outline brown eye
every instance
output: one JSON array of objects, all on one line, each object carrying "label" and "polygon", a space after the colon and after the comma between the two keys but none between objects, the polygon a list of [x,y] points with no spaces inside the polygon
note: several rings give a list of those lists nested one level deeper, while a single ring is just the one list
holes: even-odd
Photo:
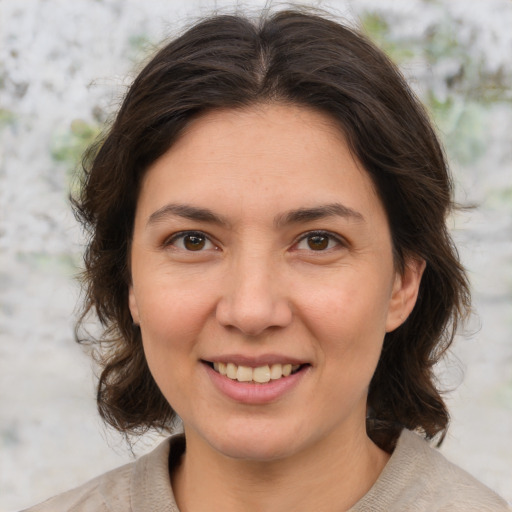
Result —
[{"label": "brown eye", "polygon": [[183,236],[183,243],[185,248],[190,251],[198,251],[204,248],[206,244],[206,237],[195,234],[191,234]]},{"label": "brown eye", "polygon": [[307,244],[310,249],[318,251],[324,250],[328,247],[329,243],[329,237],[325,235],[312,235],[307,238]]},{"label": "brown eye", "polygon": [[201,232],[182,232],[175,235],[167,244],[168,245],[184,251],[195,252],[206,250],[216,249],[215,245],[212,242],[207,235]]},{"label": "brown eye", "polygon": [[320,252],[329,250],[344,246],[345,245],[339,237],[328,232],[316,231],[308,233],[306,233],[297,243],[294,247],[298,250]]}]

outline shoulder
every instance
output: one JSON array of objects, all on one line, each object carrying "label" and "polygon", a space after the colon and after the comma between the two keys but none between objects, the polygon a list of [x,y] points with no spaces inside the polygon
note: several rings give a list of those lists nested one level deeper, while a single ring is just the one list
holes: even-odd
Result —
[{"label": "shoulder", "polygon": [[131,463],[99,476],[88,482],[76,488],[61,494],[29,509],[24,512],[48,512],[58,510],[69,512],[101,512],[105,511],[118,510],[112,506],[114,498],[119,504],[129,499],[130,485],[131,475],[134,469],[135,463]]},{"label": "shoulder", "polygon": [[180,445],[180,436],[175,436],[166,440],[151,452],[134,462],[118,468],[97,477],[81,486],[54,497],[40,504],[26,510],[25,512],[54,512],[58,510],[62,512],[137,512],[147,510],[147,504],[156,505],[155,510],[159,510],[173,512],[178,509],[173,508],[174,499],[171,487],[169,473],[169,455],[172,444]]},{"label": "shoulder", "polygon": [[369,492],[352,510],[356,512],[366,510],[386,510],[414,512],[440,511],[461,512],[501,512],[510,511],[505,501],[490,489],[477,480],[468,473],[447,460],[440,452],[430,446],[425,440],[415,433],[405,430],[401,434],[394,453],[376,483]]}]

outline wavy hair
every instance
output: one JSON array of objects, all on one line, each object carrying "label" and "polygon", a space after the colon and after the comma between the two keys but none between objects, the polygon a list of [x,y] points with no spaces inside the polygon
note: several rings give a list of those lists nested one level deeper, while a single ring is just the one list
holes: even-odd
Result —
[{"label": "wavy hair", "polygon": [[101,374],[97,394],[98,407],[103,420],[125,434],[139,434],[150,428],[170,430],[176,415],[156,385],[146,362],[139,328],[133,325],[128,306],[128,291],[130,283],[129,256],[136,204],[142,177],[149,166],[165,153],[193,118],[213,109],[240,108],[270,102],[310,107],[326,114],[336,121],[352,151],[372,179],[389,219],[396,268],[402,270],[408,255],[422,258],[427,262],[416,305],[405,323],[385,336],[381,357],[369,388],[367,431],[377,444],[390,452],[402,427],[418,431],[428,438],[445,434],[450,416],[435,381],[433,367],[452,342],[457,325],[469,309],[470,299],[467,279],[445,224],[452,207],[452,183],[443,151],[427,114],[396,67],[366,36],[323,15],[299,9],[262,14],[256,21],[239,15],[221,15],[204,19],[159,50],[134,80],[108,132],[83,158],[84,176],[80,194],[72,199],[76,214],[91,236],[84,257],[84,311],[78,329],[88,313],[94,311],[105,329],[99,341]]}]

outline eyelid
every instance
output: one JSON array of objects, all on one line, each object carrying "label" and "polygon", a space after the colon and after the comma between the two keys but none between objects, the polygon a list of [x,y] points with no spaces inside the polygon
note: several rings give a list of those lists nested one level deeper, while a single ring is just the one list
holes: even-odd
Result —
[{"label": "eyelid", "polygon": [[[214,249],[218,249],[219,244],[215,242],[212,236],[208,234],[203,231],[197,230],[181,230],[164,239],[162,246],[166,248],[173,245],[177,249],[182,249],[175,246],[174,243],[181,238],[187,236],[194,236],[203,237],[210,243],[214,246]],[[203,252],[205,249],[201,250],[196,252]],[[193,251],[186,251],[189,252],[195,252]]]},{"label": "eyelid", "polygon": [[[303,233],[297,237],[291,247],[296,247],[299,243],[309,237],[314,236],[325,236],[330,238],[337,242],[340,247],[348,247],[348,242],[340,235],[327,230],[312,230]],[[326,252],[328,251],[315,251],[311,250],[311,252],[317,252],[319,253]]]}]

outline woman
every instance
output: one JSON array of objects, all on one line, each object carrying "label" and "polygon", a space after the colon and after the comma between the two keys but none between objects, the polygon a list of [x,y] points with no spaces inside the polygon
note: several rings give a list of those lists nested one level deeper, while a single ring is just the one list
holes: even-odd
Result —
[{"label": "woman", "polygon": [[138,434],[153,428],[170,432],[179,415],[185,434],[172,436],[149,455],[30,510],[237,511],[243,510],[356,511],[508,510],[504,500],[438,454],[423,438],[443,440],[450,416],[435,383],[432,368],[450,344],[457,325],[469,307],[468,283],[444,223],[452,207],[451,183],[442,150],[425,113],[393,64],[363,36],[326,18],[298,11],[282,11],[253,22],[237,15],[206,19],[163,48],[135,79],[110,130],[87,163],[84,186],[74,205],[92,237],[86,254],[86,313],[94,309],[105,328],[97,405],[104,420],[125,434]]}]

